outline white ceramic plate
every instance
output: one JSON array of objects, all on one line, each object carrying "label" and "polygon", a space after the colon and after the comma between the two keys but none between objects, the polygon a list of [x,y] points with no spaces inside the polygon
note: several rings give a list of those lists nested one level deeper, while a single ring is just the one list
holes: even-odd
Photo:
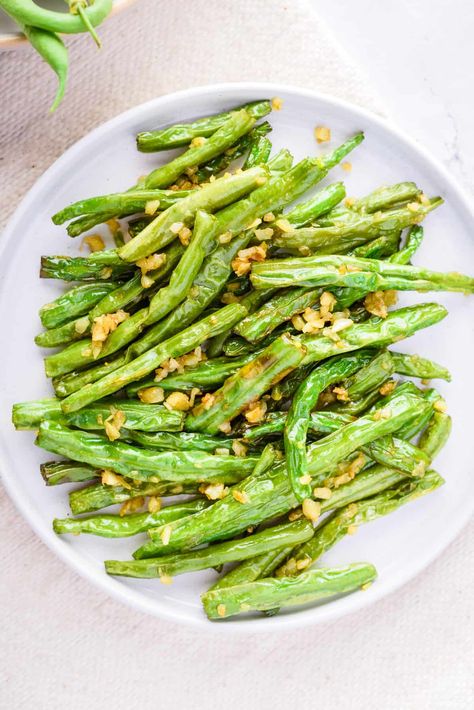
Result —
[{"label": "white ceramic plate", "polygon": [[68,238],[64,228],[52,226],[50,216],[66,204],[83,197],[124,189],[164,158],[137,153],[133,136],[139,131],[220,111],[249,100],[280,95],[285,107],[271,116],[274,149],[288,145],[297,159],[321,151],[313,137],[313,127],[318,124],[332,127],[333,145],[362,128],[367,140],[351,155],[353,170],[349,176],[336,166],[329,179],[345,179],[349,195],[361,195],[380,184],[413,179],[429,194],[443,194],[447,204],[426,219],[426,240],[415,261],[433,268],[471,271],[474,262],[473,215],[469,203],[447,172],[412,141],[374,115],[335,99],[309,91],[277,85],[255,84],[228,84],[188,90],[160,98],[126,112],[93,131],[66,152],[39,180],[18,208],[1,241],[0,320],[2,324],[0,452],[4,482],[15,503],[45,543],[77,571],[114,596],[144,611],[172,620],[219,630],[267,630],[327,621],[374,602],[412,578],[454,538],[468,518],[472,507],[472,480],[473,441],[470,408],[473,399],[472,354],[473,337],[471,301],[461,295],[406,296],[402,302],[437,300],[448,306],[451,315],[445,321],[401,344],[399,348],[431,357],[448,366],[453,374],[453,384],[439,383],[439,389],[446,398],[455,423],[449,443],[436,462],[436,467],[446,478],[447,484],[435,493],[365,527],[336,546],[323,561],[330,565],[365,560],[375,563],[380,577],[369,589],[328,603],[267,618],[240,619],[210,624],[200,608],[199,595],[215,577],[214,571],[178,577],[171,586],[162,586],[159,581],[129,580],[106,576],[101,562],[107,558],[126,558],[139,543],[138,538],[121,541],[82,536],[56,537],[50,528],[53,517],[67,515],[67,485],[46,489],[38,470],[40,463],[53,457],[34,447],[32,432],[14,432],[9,418],[12,403],[50,395],[51,391],[43,373],[42,354],[32,341],[39,329],[38,307],[60,293],[60,283],[38,279],[40,254],[77,254],[79,243]]},{"label": "white ceramic plate", "polygon": [[[0,9],[0,48],[9,49],[19,47],[26,43],[26,39],[23,33],[19,31],[18,27],[14,21]],[[46,2],[42,3],[47,9],[65,12],[64,0],[49,0]],[[124,9],[136,0],[114,0],[112,9],[110,16]]]}]

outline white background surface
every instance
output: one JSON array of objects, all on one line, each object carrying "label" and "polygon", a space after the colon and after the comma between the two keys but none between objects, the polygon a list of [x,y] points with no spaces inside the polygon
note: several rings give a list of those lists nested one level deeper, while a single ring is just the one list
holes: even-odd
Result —
[{"label": "white background surface", "polygon": [[[288,708],[313,705],[323,708],[454,709],[469,707],[474,699],[472,641],[472,524],[429,569],[402,590],[367,610],[332,624],[281,634],[225,638],[193,632],[139,614],[117,604],[72,573],[39,542],[5,497],[0,515],[2,574],[0,604],[3,611],[0,708],[63,708],[210,708]],[[473,105],[468,48],[473,16],[468,2],[443,3],[414,0],[410,3],[342,0],[338,3],[313,2],[354,62],[345,62],[304,0],[285,3],[257,0],[245,2],[182,2],[172,10],[157,0],[142,0],[126,17],[113,19],[103,31],[105,49],[99,60],[83,39],[73,41],[74,66],[70,92],[62,114],[46,118],[44,106],[48,75],[28,53],[0,56],[2,108],[1,118],[2,205],[5,215],[30,184],[65,148],[99,122],[140,101],[173,89],[221,80],[279,80],[325,90],[386,111],[463,178],[472,157],[473,140],[468,124]],[[372,92],[353,65],[359,63],[375,88]]]}]

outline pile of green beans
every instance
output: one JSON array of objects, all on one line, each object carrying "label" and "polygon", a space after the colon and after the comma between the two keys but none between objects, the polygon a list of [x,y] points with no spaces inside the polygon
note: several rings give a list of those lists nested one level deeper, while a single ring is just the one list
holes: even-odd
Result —
[{"label": "pile of green beans", "polygon": [[76,257],[42,256],[41,277],[77,283],[38,311],[44,330],[34,339],[41,348],[63,347],[44,359],[56,396],[13,405],[14,427],[36,431],[36,445],[62,458],[40,466],[45,485],[80,484],[67,492],[72,515],[53,520],[55,533],[138,538],[133,560],[111,559],[105,562],[106,573],[168,582],[176,575],[228,565],[202,597],[204,611],[212,621],[240,614],[267,613],[366,587],[376,579],[376,570],[368,561],[330,569],[318,567],[321,556],[360,524],[368,523],[438,489],[444,482],[432,462],[449,437],[451,420],[440,392],[420,386],[428,380],[451,380],[448,369],[428,358],[392,350],[389,346],[445,319],[447,310],[433,301],[394,309],[395,290],[474,292],[474,278],[458,273],[441,273],[411,264],[424,237],[421,222],[442,204],[442,198],[428,198],[412,181],[385,186],[357,199],[348,199],[342,182],[318,185],[363,139],[362,133],[351,137],[329,153],[295,163],[288,149],[272,154],[268,117],[272,102],[262,99],[216,115],[138,134],[136,147],[144,152],[181,148],[180,155],[160,165],[126,192],[85,198],[60,210],[52,221],[74,235],[106,220],[129,219],[128,235],[116,240],[116,248]]}]

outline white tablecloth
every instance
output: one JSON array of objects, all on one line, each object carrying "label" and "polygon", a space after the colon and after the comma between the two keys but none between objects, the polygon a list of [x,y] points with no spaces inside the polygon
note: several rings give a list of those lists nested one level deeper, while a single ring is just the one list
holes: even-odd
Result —
[{"label": "white tablecloth", "polygon": [[[105,596],[65,566],[38,540],[3,492],[0,513],[2,640],[0,655],[0,707],[10,710],[75,710],[83,707],[122,710],[157,708],[284,708],[305,707],[381,710],[457,710],[468,707],[474,698],[471,605],[474,576],[470,561],[472,525],[428,569],[399,592],[368,609],[331,624],[285,633],[227,637],[193,631],[142,615]],[[108,21],[101,29],[104,49],[97,53],[88,37],[70,40],[72,68],[67,98],[53,117],[46,112],[54,91],[54,79],[28,47],[0,55],[0,154],[2,177],[0,213],[3,222],[35,179],[71,144],[101,122],[142,101],[180,88],[222,81],[264,80],[284,82],[323,90],[380,111],[378,99],[305,0],[183,0],[179,3],[159,0],[141,0],[129,11]]]}]

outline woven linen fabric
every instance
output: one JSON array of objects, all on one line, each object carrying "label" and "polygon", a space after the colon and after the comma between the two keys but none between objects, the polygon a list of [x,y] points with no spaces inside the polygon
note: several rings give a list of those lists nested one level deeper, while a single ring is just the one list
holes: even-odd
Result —
[{"label": "woven linen fabric", "polygon": [[[43,545],[2,492],[0,503],[0,519],[2,639],[0,654],[0,708],[11,710],[77,710],[85,708],[122,710],[232,708],[268,710],[316,707],[322,710],[456,710],[467,707],[473,694],[472,644],[467,633],[474,576],[466,562],[472,525],[431,567],[397,593],[367,609],[333,623],[287,632],[225,636],[203,631],[198,632],[138,613],[108,597],[76,574]],[[381,112],[377,98],[305,0],[167,0],[139,0],[129,11],[109,19],[100,29],[104,48],[98,53],[89,37],[67,39],[71,56],[70,84],[63,104],[53,116],[47,112],[55,91],[54,77],[28,46],[0,54],[0,145],[1,187],[0,218],[2,224],[34,181],[64,150],[98,124],[139,103],[182,88],[224,81],[275,81],[318,89]]]}]

